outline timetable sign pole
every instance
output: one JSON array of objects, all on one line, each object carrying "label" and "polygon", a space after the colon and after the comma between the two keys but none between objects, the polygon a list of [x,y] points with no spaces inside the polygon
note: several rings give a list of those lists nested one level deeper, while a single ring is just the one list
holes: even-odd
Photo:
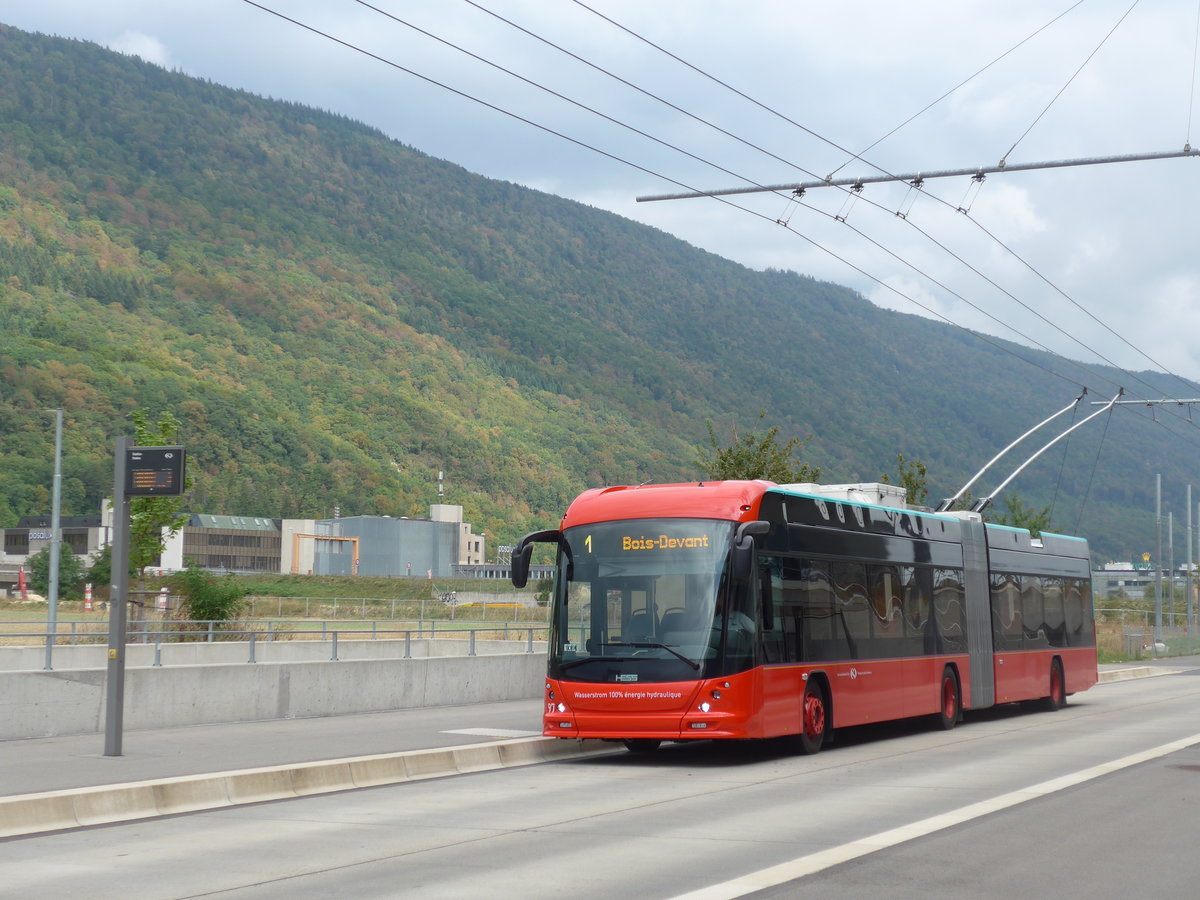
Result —
[{"label": "timetable sign pole", "polygon": [[126,641],[132,497],[181,495],[183,491],[185,452],[183,446],[143,447],[132,446],[129,437],[117,437],[114,459],[114,487],[111,561],[110,605],[105,717],[105,756],[122,756],[122,747]]}]

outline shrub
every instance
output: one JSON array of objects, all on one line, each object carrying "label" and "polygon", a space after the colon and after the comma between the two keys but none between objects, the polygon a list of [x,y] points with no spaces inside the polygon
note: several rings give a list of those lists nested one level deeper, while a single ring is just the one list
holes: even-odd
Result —
[{"label": "shrub", "polygon": [[180,597],[179,613],[184,618],[199,621],[229,622],[238,618],[244,608],[247,589],[236,581],[232,575],[216,576],[190,563],[187,568],[169,577],[168,583],[173,593]]}]

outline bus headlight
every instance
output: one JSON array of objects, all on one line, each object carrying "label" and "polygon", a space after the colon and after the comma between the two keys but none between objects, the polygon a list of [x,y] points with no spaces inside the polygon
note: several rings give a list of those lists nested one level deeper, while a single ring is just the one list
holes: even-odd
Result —
[{"label": "bus headlight", "polygon": [[707,701],[700,703],[699,708],[701,712],[708,713],[710,710],[710,705]]}]

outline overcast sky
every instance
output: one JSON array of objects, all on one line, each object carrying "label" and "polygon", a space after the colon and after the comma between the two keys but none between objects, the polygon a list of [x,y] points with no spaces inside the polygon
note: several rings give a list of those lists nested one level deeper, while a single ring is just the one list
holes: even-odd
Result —
[{"label": "overcast sky", "polygon": [[[1200,263],[1194,222],[1200,158],[990,175],[980,186],[966,176],[928,181],[919,197],[904,185],[868,185],[857,198],[835,187],[811,190],[798,206],[785,192],[709,199],[638,203],[637,196],[755,184],[784,184],[824,177],[916,172],[1169,151],[1200,143],[1200,117],[1194,96],[1198,0],[1010,0],[1004,3],[944,0],[583,0],[373,0],[375,10],[353,0],[260,0],[266,6],[395,64],[383,63],[238,0],[0,0],[0,22],[43,33],[84,38],[217,83],[328,109],[374,125],[397,140],[486,176],[509,180],[629,216],[752,268],[786,268],[852,286],[877,303],[1054,350],[1068,357],[1200,379]],[[602,113],[643,135],[572,105],[382,14],[378,9]],[[580,142],[576,144],[423,80],[420,75]],[[542,38],[625,80],[626,85],[536,39]],[[1152,396],[1132,377],[1125,385],[1136,397]],[[691,64],[687,67],[597,13]],[[875,146],[876,142],[918,112],[920,116]],[[1182,385],[1173,396],[1195,397]]]}]

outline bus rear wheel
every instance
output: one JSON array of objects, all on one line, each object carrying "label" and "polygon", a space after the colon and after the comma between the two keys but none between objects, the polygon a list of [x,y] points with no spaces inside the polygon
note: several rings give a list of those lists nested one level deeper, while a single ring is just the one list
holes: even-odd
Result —
[{"label": "bus rear wheel", "polygon": [[802,714],[801,729],[798,739],[800,749],[806,754],[815,754],[820,750],[825,740],[827,727],[827,711],[824,691],[819,683],[811,678],[807,681],[802,700]]},{"label": "bus rear wheel", "polygon": [[1042,701],[1043,708],[1049,711],[1053,711],[1063,708],[1066,704],[1065,680],[1060,659],[1054,658],[1050,669],[1049,694]]},{"label": "bus rear wheel", "polygon": [[956,672],[948,666],[944,670],[941,681],[939,711],[939,725],[944,730],[949,730],[955,728],[961,713],[961,694]]}]

